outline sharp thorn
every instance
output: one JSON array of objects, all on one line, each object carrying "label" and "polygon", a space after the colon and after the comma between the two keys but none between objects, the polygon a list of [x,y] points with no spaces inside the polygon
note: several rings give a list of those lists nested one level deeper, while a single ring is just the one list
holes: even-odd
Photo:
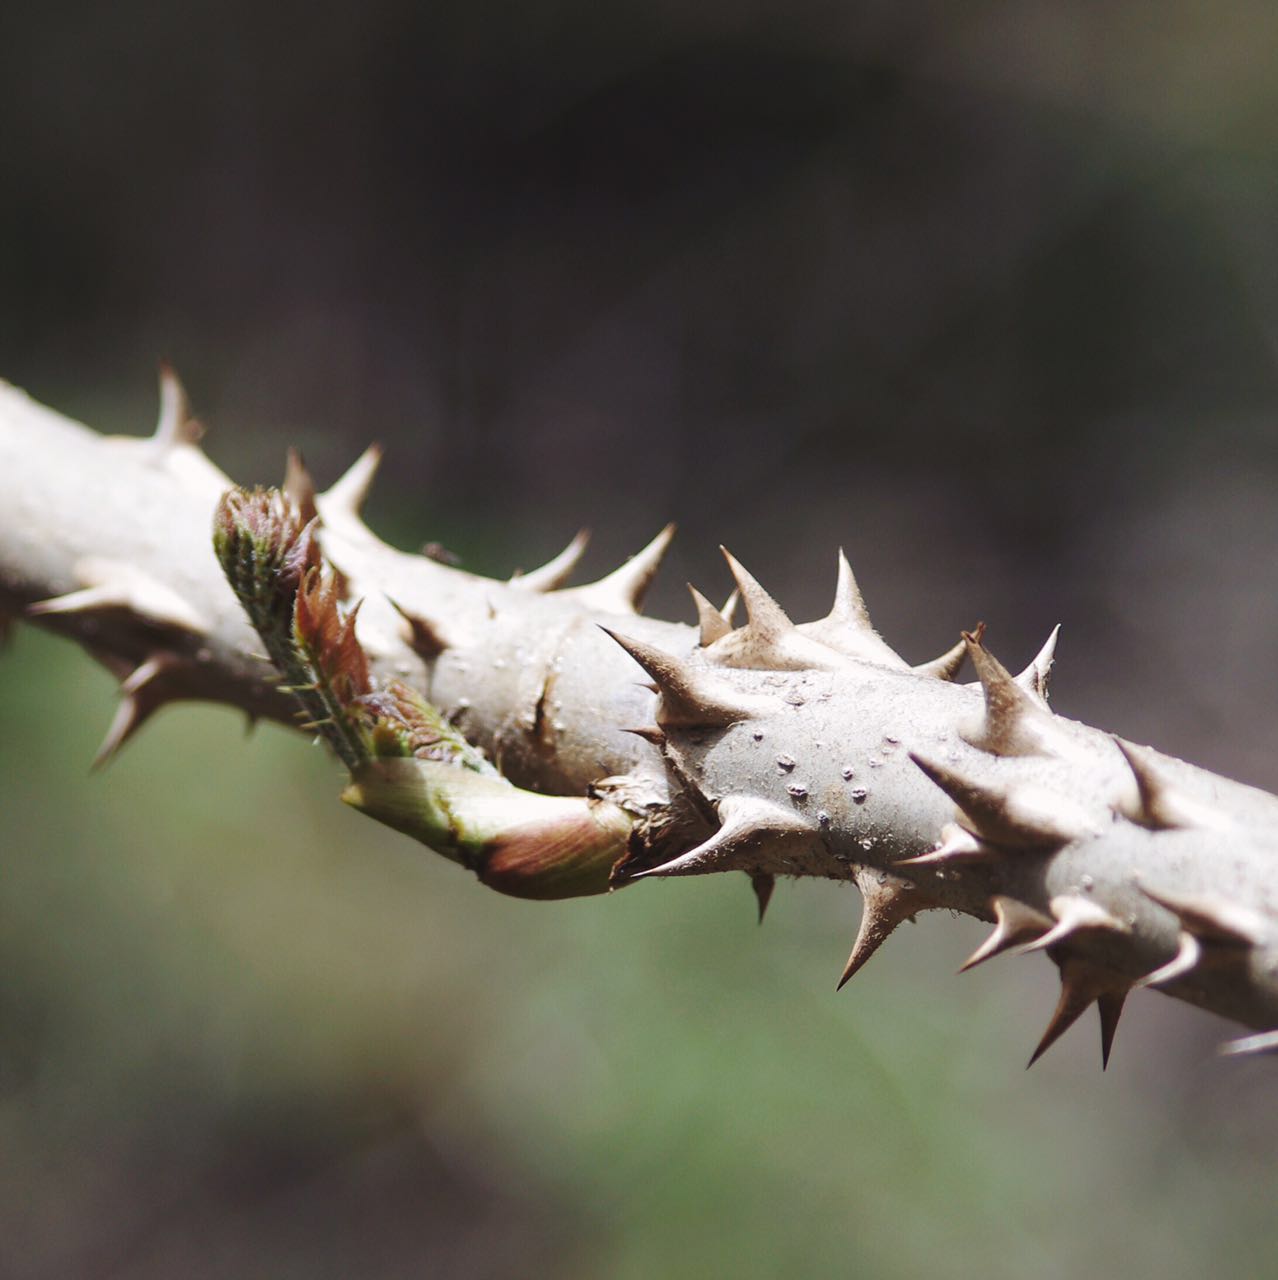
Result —
[{"label": "sharp thorn", "polygon": [[299,514],[304,525],[317,517],[316,492],[313,480],[299,450],[291,447],[287,450],[285,475],[282,488],[285,495]]},{"label": "sharp thorn", "polygon": [[762,924],[775,887],[775,877],[771,873],[751,873],[751,883],[757,901],[758,917],[758,924]]},{"label": "sharp thorn", "polygon": [[967,658],[967,644],[961,638],[953,647],[932,661],[915,666],[913,670],[918,674],[939,679],[948,682],[954,681]]},{"label": "sharp thorn", "polygon": [[1064,895],[1052,899],[1050,906],[1056,923],[1039,937],[1020,946],[1015,954],[1022,955],[1050,948],[1076,933],[1085,930],[1103,929],[1115,932],[1127,932],[1126,925],[1092,900],[1074,895]]},{"label": "sharp thorn", "polygon": [[699,644],[703,647],[710,645],[731,632],[732,626],[728,620],[705,596],[689,582],[688,587],[698,614],[699,636]]},{"label": "sharp thorn", "polygon": [[161,706],[177,696],[173,688],[172,674],[182,666],[181,662],[171,655],[161,654],[148,659],[136,668],[120,685],[121,699],[108,731],[89,768],[95,771],[107,764]]},{"label": "sharp thorn", "polygon": [[997,755],[1023,755],[1043,753],[1042,729],[1046,717],[1040,704],[1027,693],[983,643],[984,624],[979,624],[975,632],[962,632],[962,638],[984,693],[984,715],[979,731],[965,737],[976,746]]},{"label": "sharp thorn", "polygon": [[1196,967],[1202,957],[1202,944],[1190,932],[1183,930],[1178,934],[1178,948],[1175,956],[1165,964],[1149,973],[1134,983],[1135,988],[1156,988],[1186,975]]},{"label": "sharp thorn", "polygon": [[648,674],[658,686],[660,700],[656,721],[663,729],[672,725],[722,727],[741,721],[770,708],[771,701],[758,695],[741,694],[708,672],[691,666],[677,658],[642,641],[624,636],[601,625],[601,629],[633,658]]},{"label": "sharp thorn", "polygon": [[996,920],[995,929],[957,971],[963,973],[1001,954],[1023,942],[1046,932],[1052,925],[1052,920],[1033,908],[1015,899],[998,894],[991,900]]},{"label": "sharp thorn", "polygon": [[167,360],[161,360],[159,369],[160,410],[153,437],[154,444],[160,451],[166,451],[178,445],[197,445],[204,433],[202,425],[191,416],[189,401],[185,390],[176,372]]},{"label": "sharp thorn", "polygon": [[1156,890],[1142,884],[1138,886],[1145,896],[1177,917],[1182,929],[1199,939],[1219,946],[1248,947],[1263,945],[1271,931],[1264,918],[1251,909],[1214,895],[1180,895],[1164,889]]},{"label": "sharp thorn", "polygon": [[650,543],[620,567],[596,582],[566,590],[565,594],[600,612],[619,614],[637,614],[674,536],[675,526],[669,523]]},{"label": "sharp thorn", "polygon": [[836,987],[838,991],[858,973],[900,924],[935,905],[922,890],[911,882],[876,868],[861,867],[856,870],[855,880],[863,900],[862,914],[855,942]]},{"label": "sharp thorn", "polygon": [[1102,1071],[1107,1069],[1111,1054],[1114,1039],[1124,1006],[1128,991],[1124,990],[1103,991],[1097,998],[1101,1029]]},{"label": "sharp thorn", "polygon": [[837,557],[837,578],[835,598],[828,619],[846,626],[873,632],[873,628],[869,614],[849,563],[841,547]]},{"label": "sharp thorn", "polygon": [[1136,787],[1135,804],[1129,795],[1115,805],[1116,810],[1132,821],[1153,831],[1187,828],[1217,829],[1223,825],[1223,817],[1206,804],[1179,792],[1156,752],[1115,736],[1114,741],[1127,763]]},{"label": "sharp thorn", "polygon": [[622,732],[638,737],[656,746],[662,746],[666,740],[666,735],[659,727],[654,726],[650,727],[637,727],[624,729]]},{"label": "sharp thorn", "polygon": [[1035,1064],[1039,1059],[1078,1019],[1109,985],[1098,980],[1094,967],[1084,961],[1068,957],[1060,964],[1061,984],[1059,999],[1047,1028],[1027,1064],[1027,1069]]},{"label": "sharp thorn", "polygon": [[1015,677],[1017,684],[1035,699],[1044,709],[1048,708],[1048,696],[1050,673],[1054,663],[1056,646],[1060,630],[1060,624],[1056,624],[1047,640],[1029,666]]},{"label": "sharp thorn", "polygon": [[87,557],[76,563],[76,573],[85,585],[82,589],[31,604],[26,608],[29,616],[88,614],[111,611],[123,611],[132,615],[135,620],[157,628],[200,634],[206,630],[205,621],[175,590],[131,564],[99,557]]},{"label": "sharp thorn", "polygon": [[751,796],[727,796],[718,804],[719,829],[700,845],[659,866],[636,873],[632,878],[640,878],[706,874],[732,869],[739,869],[757,873],[761,871],[760,862],[766,860],[768,847],[780,844],[810,844],[819,838],[818,833],[793,812]]},{"label": "sharp thorn", "polygon": [[448,648],[453,647],[446,630],[437,622],[410,611],[393,599],[388,597],[389,602],[396,611],[404,619],[407,642],[418,656],[427,661],[433,661]]},{"label": "sharp thorn", "polygon": [[579,563],[589,543],[590,531],[583,528],[577,532],[564,549],[544,565],[527,573],[516,573],[511,579],[511,584],[532,592],[547,592],[564,587]]},{"label": "sharp thorn", "polygon": [[900,866],[928,865],[953,861],[981,861],[997,857],[999,852],[963,828],[953,824],[947,824],[942,828],[940,840],[935,848],[922,854],[898,861],[895,865]]},{"label": "sharp thorn", "polygon": [[1015,787],[994,786],[962,774],[911,751],[909,758],[955,802],[965,820],[962,825],[991,843],[1013,849],[1042,850],[1060,846],[1094,833],[1096,829],[1088,814],[1075,803],[1062,796],[1031,784],[1021,784]]},{"label": "sharp thorn", "polygon": [[338,512],[350,517],[358,518],[370,492],[383,456],[381,445],[371,444],[343,475],[320,498],[320,504],[331,513]]},{"label": "sharp thorn", "polygon": [[757,635],[771,637],[794,630],[792,622],[780,606],[726,548],[720,547],[727,562],[747,611],[747,624]]}]

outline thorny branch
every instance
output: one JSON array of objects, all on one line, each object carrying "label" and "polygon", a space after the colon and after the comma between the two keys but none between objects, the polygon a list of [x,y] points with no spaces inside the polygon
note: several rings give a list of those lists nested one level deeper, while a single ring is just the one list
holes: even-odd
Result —
[{"label": "thorny branch", "polygon": [[[585,543],[581,536],[545,568],[499,583],[388,547],[359,518],[379,457],[370,449],[333,488],[317,494],[297,459],[291,460],[283,492],[256,499],[288,514],[302,559],[270,569],[257,586],[286,589],[253,623],[292,631],[304,672],[285,690],[212,553],[212,514],[233,484],[206,459],[177,380],[165,371],[160,425],[150,439],[101,437],[0,383],[0,620],[22,618],[72,638],[120,678],[121,705],[97,759],[107,761],[162,704],[193,697],[294,725],[296,697],[309,698],[311,725],[338,717],[352,783],[346,798],[464,863],[495,888],[537,897],[589,893],[651,877],[746,872],[764,909],[777,876],[854,880],[864,897],[863,919],[842,980],[850,979],[902,921],[934,908],[967,912],[995,926],[965,969],[1004,953],[1046,952],[1061,972],[1061,997],[1034,1059],[1095,1003],[1106,1060],[1125,998],[1134,988],[1155,987],[1259,1031],[1226,1047],[1243,1053],[1278,1049],[1278,799],[1054,714],[1046,703],[1054,636],[1027,670],[1013,677],[990,652],[979,627],[933,663],[911,668],[874,631],[849,566],[840,555],[834,605],[826,618],[797,625],[731,555],[744,625],[694,591],[696,627],[645,619],[638,611],[671,536],[670,529],[613,574],[586,586],[566,586]],[[463,734],[494,766],[455,767],[422,745]],[[965,659],[978,681],[954,682]],[[293,659],[266,645],[280,671]]]}]

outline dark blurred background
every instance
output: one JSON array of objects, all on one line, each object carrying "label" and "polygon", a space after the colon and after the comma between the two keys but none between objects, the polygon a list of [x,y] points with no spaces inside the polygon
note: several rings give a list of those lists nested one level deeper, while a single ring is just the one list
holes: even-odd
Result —
[{"label": "dark blurred background", "polygon": [[[1059,620],[1058,709],[1273,789],[1278,325],[1278,8],[1251,2],[472,5],[36,4],[19,0],[0,13],[0,375],[105,431],[147,431],[158,356],[175,361],[210,432],[208,451],[237,480],[275,480],[289,442],[329,481],[373,438],[390,456],[369,516],[403,546],[442,540],[481,573],[539,564],[584,523],[596,530],[589,568],[606,570],[672,518],[683,526],[654,610],[688,618],[684,578],[724,595],[723,540],[801,617],[823,613],[843,543],[885,635],[914,661],[932,657],[980,617],[1007,663],[1022,665]],[[215,708],[170,710],[103,778],[83,776],[113,701],[109,680],[73,650],[24,629],[0,669],[0,1274],[6,1277],[612,1276],[1265,1274],[1277,1243],[1273,1067],[1215,1059],[1225,1025],[1151,995],[1135,999],[1105,1078],[1089,1019],[1027,1076],[1020,1069],[1054,1001],[1051,965],[1034,959],[951,978],[980,929],[927,916],[836,1000],[832,991],[858,912],[850,890],[786,885],[758,932],[748,889],[714,879],[553,906],[507,902],[341,809],[333,767],[279,730],[244,742],[234,717]]]}]

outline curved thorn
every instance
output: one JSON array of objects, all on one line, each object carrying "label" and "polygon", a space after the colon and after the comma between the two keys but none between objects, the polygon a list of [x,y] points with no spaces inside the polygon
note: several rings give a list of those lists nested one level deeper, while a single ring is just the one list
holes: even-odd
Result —
[{"label": "curved thorn", "polygon": [[1056,923],[1039,937],[1020,946],[1015,954],[1022,955],[1049,948],[1082,930],[1105,929],[1117,932],[1126,932],[1126,926],[1119,920],[1090,899],[1072,895],[1053,898],[1050,905]]},{"label": "curved thorn", "polygon": [[168,654],[160,654],[150,658],[137,667],[120,685],[121,699],[106,735],[89,768],[96,770],[107,764],[165,702],[176,700],[172,676],[182,665],[180,660]]},{"label": "curved thorn", "polygon": [[950,682],[954,681],[967,657],[967,644],[961,638],[955,645],[937,658],[912,668],[918,674]]},{"label": "curved thorn", "polygon": [[1225,823],[1225,817],[1205,803],[1181,793],[1164,768],[1158,753],[1113,735],[1113,740],[1126,760],[1137,789],[1137,799],[1134,807],[1128,797],[1116,803],[1115,809],[1130,820],[1153,831],[1189,828],[1220,829]]},{"label": "curved thorn", "polygon": [[968,958],[957,972],[963,973],[1005,952],[1018,944],[1044,933],[1051,927],[1052,921],[1037,910],[1015,899],[997,894],[992,901],[996,922],[993,932]]},{"label": "curved thorn", "polygon": [[542,593],[558,589],[565,585],[578,565],[589,543],[590,531],[584,528],[578,531],[564,549],[544,565],[527,573],[515,573],[510,580],[511,584],[525,590]]},{"label": "curved thorn", "polygon": [[380,444],[375,443],[368,446],[344,474],[321,496],[324,505],[353,517],[358,518],[370,492],[383,456]]},{"label": "curved thorn", "polygon": [[675,524],[668,524],[642,549],[618,568],[598,581],[579,587],[568,589],[567,594],[587,605],[600,611],[620,614],[637,614],[675,533]]},{"label": "curved thorn", "polygon": [[1134,983],[1135,988],[1156,988],[1186,975],[1196,967],[1202,957],[1202,945],[1189,931],[1182,930],[1178,936],[1178,948],[1175,956],[1165,964],[1149,973]]},{"label": "curved thorn", "polygon": [[902,866],[928,865],[952,861],[975,861],[986,860],[998,856],[998,851],[956,824],[946,824],[942,829],[939,843],[934,849],[913,857],[900,860],[893,865]]},{"label": "curved thorn", "polygon": [[698,613],[699,643],[702,647],[708,646],[729,633],[732,629],[730,622],[705,596],[689,582],[688,587]]},{"label": "curved thorn", "polygon": [[901,923],[912,918],[934,904],[911,882],[874,868],[859,867],[854,876],[863,900],[862,915],[854,944],[836,987],[839,991],[869,960]]},{"label": "curved thorn", "polygon": [[659,866],[635,873],[633,879],[670,876],[707,874],[730,869],[757,870],[758,855],[764,847],[780,842],[809,844],[819,838],[819,833],[791,811],[753,796],[727,796],[717,805],[721,826],[703,843]]},{"label": "curved thorn", "polygon": [[741,599],[739,589],[734,587],[719,611],[731,627],[735,625],[735,614]]}]

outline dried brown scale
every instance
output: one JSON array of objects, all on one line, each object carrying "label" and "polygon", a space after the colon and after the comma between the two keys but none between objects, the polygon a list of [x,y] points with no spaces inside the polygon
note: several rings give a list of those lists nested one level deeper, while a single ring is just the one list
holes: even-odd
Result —
[{"label": "dried brown scale", "polygon": [[[594,587],[564,589],[565,563],[540,579],[496,582],[389,548],[368,531],[359,515],[380,455],[372,449],[329,492],[315,494],[320,548],[341,574],[351,600],[364,599],[358,633],[376,679],[402,678],[452,715],[517,784],[566,795],[598,790],[642,817],[629,869],[655,868],[713,837],[719,809],[733,795],[764,803],[813,835],[810,842],[763,832],[722,862],[761,883],[787,873],[851,880],[881,873],[915,884],[922,900],[990,920],[1013,921],[1016,942],[1035,942],[1036,920],[1058,928],[1069,904],[1088,902],[1115,924],[1065,929],[1049,948],[1070,979],[1055,1028],[1100,1001],[1109,1038],[1126,989],[1178,956],[1187,919],[1151,897],[1224,900],[1264,926],[1246,941],[1202,947],[1204,958],[1167,982],[1166,991],[1252,1027],[1278,1028],[1278,799],[1047,713],[1041,703],[1053,640],[1013,683],[1030,696],[1024,701],[1002,683],[1007,669],[968,639],[965,654],[985,664],[984,685],[954,685],[955,652],[913,671],[874,634],[842,561],[835,606],[826,620],[795,626],[752,576],[736,574],[750,617],[742,631],[726,632],[702,609],[701,629],[644,619],[633,612],[669,538],[664,537]],[[116,614],[50,611],[32,621],[76,638],[124,678],[155,660],[174,678],[166,697],[204,697],[287,722],[292,708],[275,688],[208,548],[209,514],[228,482],[194,445],[197,433],[168,380],[165,419],[151,440],[104,439],[0,387],[0,615],[89,589],[77,567],[89,553],[130,566],[201,620],[203,631],[186,638],[127,602]],[[901,867],[904,860],[935,849],[948,823],[989,845],[989,858]],[[436,638],[415,648],[407,615]],[[911,751],[947,783],[949,794],[911,761]],[[774,765],[782,753],[796,762],[783,776]]]}]

